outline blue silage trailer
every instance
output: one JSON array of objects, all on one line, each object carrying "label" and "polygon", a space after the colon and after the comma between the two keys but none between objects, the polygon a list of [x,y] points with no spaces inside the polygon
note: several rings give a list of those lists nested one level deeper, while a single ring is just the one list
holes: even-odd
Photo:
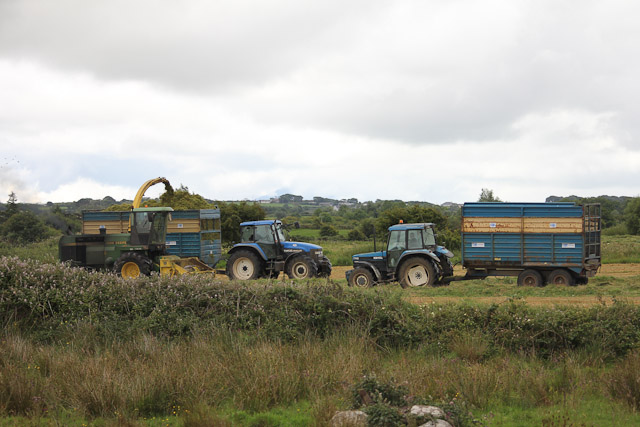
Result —
[{"label": "blue silage trailer", "polygon": [[489,276],[518,276],[518,285],[541,286],[547,283],[572,285],[585,283],[596,274],[601,264],[601,220],[599,204],[578,205],[574,203],[524,203],[478,202],[464,204],[462,208],[462,227],[461,258],[463,267],[467,269],[465,279],[483,278]]}]

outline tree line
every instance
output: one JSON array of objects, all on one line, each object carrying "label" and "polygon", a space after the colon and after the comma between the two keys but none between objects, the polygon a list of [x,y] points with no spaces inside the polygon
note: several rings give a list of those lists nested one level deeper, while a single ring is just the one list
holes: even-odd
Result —
[{"label": "tree line", "polygon": [[[195,193],[191,193],[187,187],[183,186],[170,193],[166,192],[157,199],[144,200],[147,206],[169,206],[176,210],[220,208],[221,214],[221,228],[223,244],[228,245],[240,240],[239,224],[245,221],[278,218],[289,224],[298,222],[302,229],[319,230],[319,238],[326,239],[366,240],[375,236],[383,239],[388,227],[399,222],[430,222],[435,224],[439,235],[438,241],[453,249],[459,248],[461,214],[459,205],[445,207],[423,202],[406,202],[399,200],[382,200],[359,202],[353,198],[349,204],[308,207],[297,202],[297,198],[288,197],[289,203],[265,204],[246,202],[210,201]],[[100,201],[87,199],[69,204],[28,205],[18,203],[17,195],[12,192],[6,204],[0,206],[0,240],[12,244],[22,244],[38,241],[57,234],[79,232],[81,222],[81,210],[86,207],[125,211],[131,208],[130,202],[116,203],[114,199],[107,197]],[[603,234],[640,234],[640,197],[610,197],[606,196],[583,198],[573,196],[568,198],[554,198],[554,201],[572,201],[580,204],[601,203]],[[483,188],[477,201],[498,202],[502,201],[492,190]],[[295,235],[298,240],[306,240],[302,236]]]}]

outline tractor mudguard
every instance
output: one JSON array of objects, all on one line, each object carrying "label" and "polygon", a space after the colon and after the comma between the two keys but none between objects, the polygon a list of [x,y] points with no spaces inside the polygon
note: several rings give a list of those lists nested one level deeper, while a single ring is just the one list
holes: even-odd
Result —
[{"label": "tractor mudguard", "polygon": [[259,254],[264,261],[268,261],[268,259],[263,249],[256,243],[241,243],[234,245],[232,249],[229,251],[229,255],[233,254],[235,252],[240,249],[247,248],[254,250]]},{"label": "tractor mudguard", "polygon": [[[384,280],[381,273],[377,267],[371,263],[364,261],[360,261],[353,267],[365,267],[371,270],[371,271],[374,275],[377,282],[383,282]],[[352,271],[354,270],[349,270],[351,271],[345,272],[347,273]],[[347,279],[348,281],[348,277],[347,275]]]}]

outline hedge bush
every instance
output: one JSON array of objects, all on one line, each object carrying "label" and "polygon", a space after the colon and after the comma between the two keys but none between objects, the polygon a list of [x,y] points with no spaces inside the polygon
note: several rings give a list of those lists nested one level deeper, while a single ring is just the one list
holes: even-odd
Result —
[{"label": "hedge bush", "polygon": [[354,328],[381,347],[428,346],[446,351],[448,342],[462,333],[479,334],[495,349],[548,356],[568,350],[597,348],[612,356],[623,355],[640,344],[640,308],[622,303],[584,308],[572,306],[534,307],[518,302],[480,306],[456,304],[418,306],[404,301],[402,291],[385,288],[366,290],[346,288],[327,280],[300,282],[259,281],[254,283],[221,281],[206,275],[183,276],[171,279],[154,275],[136,280],[125,280],[114,275],[8,257],[0,257],[0,322],[5,326],[15,327],[42,340],[54,339],[74,325],[89,325],[101,336],[126,338],[142,332],[168,337],[190,336],[196,330],[217,329],[247,332],[256,336],[291,342],[307,335],[323,338],[337,331]]}]

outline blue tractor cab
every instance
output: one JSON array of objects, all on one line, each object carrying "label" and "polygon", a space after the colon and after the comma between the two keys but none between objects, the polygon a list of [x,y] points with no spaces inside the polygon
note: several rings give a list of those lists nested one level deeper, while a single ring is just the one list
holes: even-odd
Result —
[{"label": "blue tractor cab", "polygon": [[281,271],[285,271],[288,276],[293,279],[305,279],[315,277],[330,277],[332,266],[328,258],[324,256],[322,247],[309,243],[288,241],[285,232],[285,227],[281,221],[277,220],[246,221],[240,224],[241,232],[241,242],[233,246],[229,253],[226,272],[231,280],[249,280],[264,277],[277,277]]},{"label": "blue tractor cab", "polygon": [[357,254],[352,257],[354,269],[347,271],[346,276],[349,286],[370,287],[377,283],[398,281],[402,287],[433,286],[444,278],[453,275],[453,267],[450,261],[454,254],[442,246],[437,245],[434,224],[430,223],[414,223],[410,224],[397,224],[388,228],[389,233],[386,250],[371,253]]}]

